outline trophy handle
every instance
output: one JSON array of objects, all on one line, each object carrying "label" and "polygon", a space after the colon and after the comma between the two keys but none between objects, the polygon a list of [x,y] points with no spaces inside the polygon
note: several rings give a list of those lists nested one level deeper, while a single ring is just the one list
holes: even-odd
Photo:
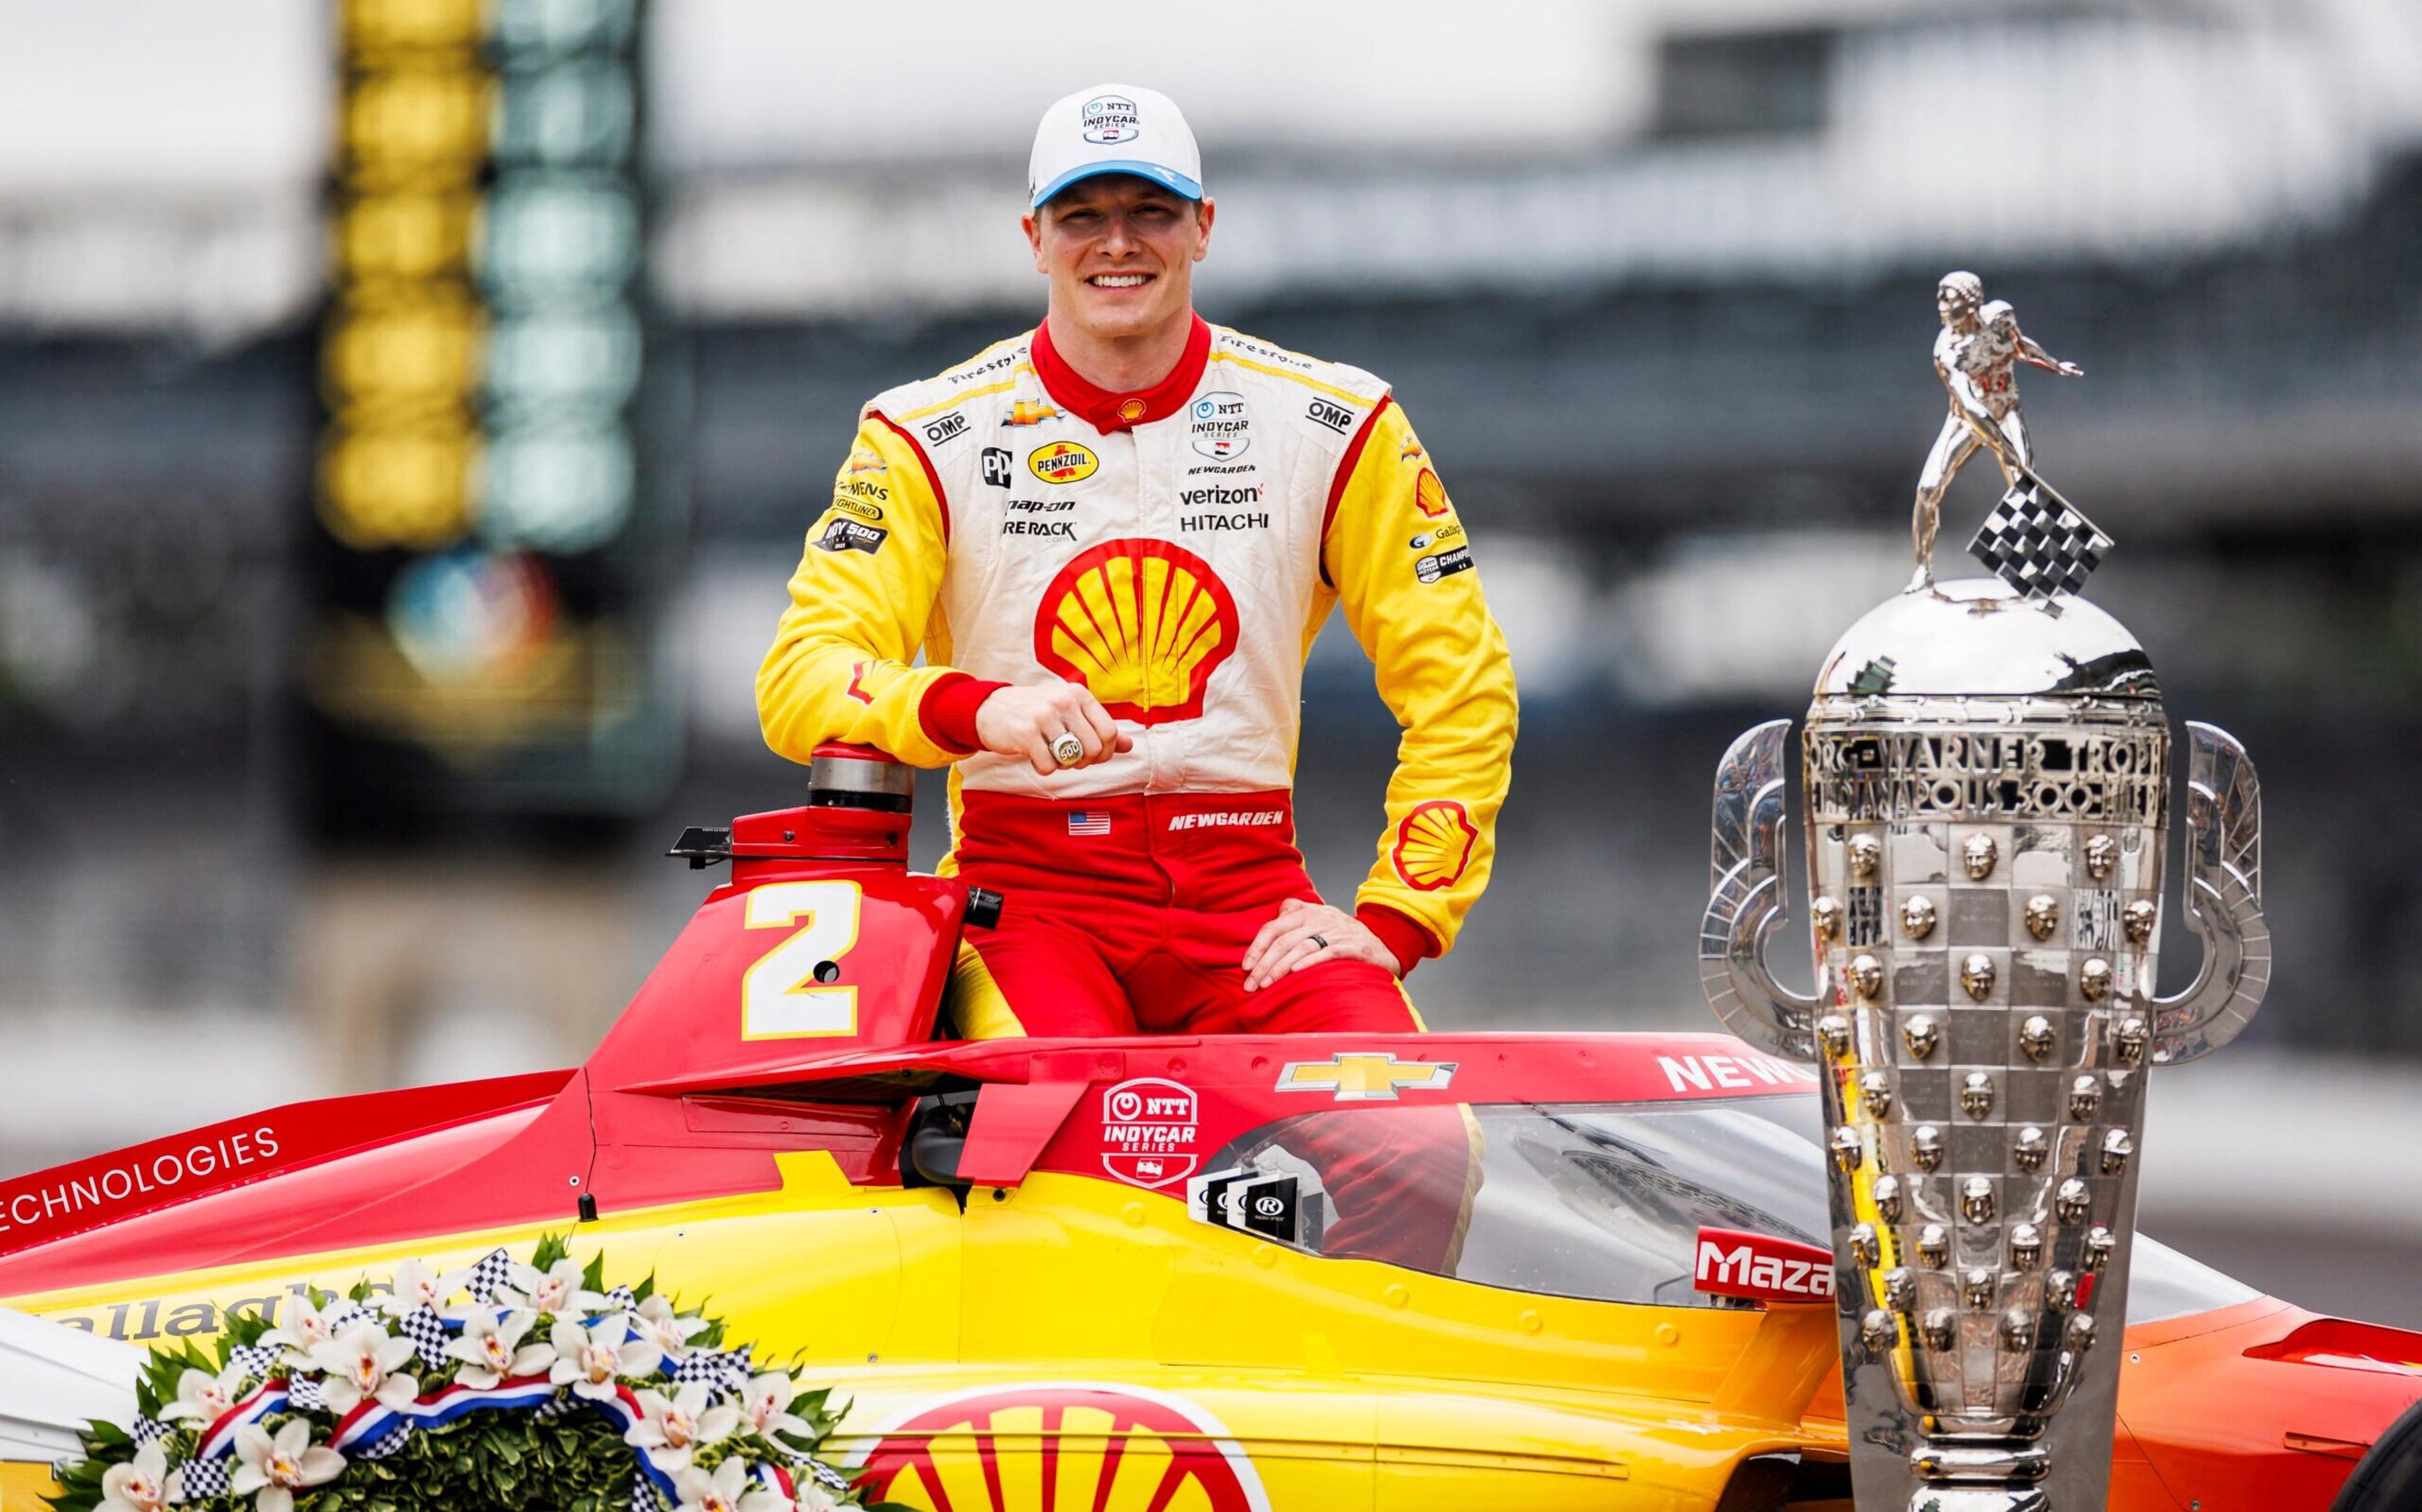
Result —
[{"label": "trophy handle", "polygon": [[2260,794],[2255,767],[2237,740],[2214,726],[2189,721],[2188,866],[2183,892],[2188,916],[2203,945],[2203,961],[2194,983],[2177,996],[2154,999],[2152,1062],[2178,1065],[2199,1058],[2231,1041],[2259,1008],[2271,974],[2271,942],[2260,896]]},{"label": "trophy handle", "polygon": [[1818,1001],[1775,983],[1767,962],[1769,935],[1785,917],[1786,896],[1783,877],[1786,747],[1791,722],[1777,719],[1756,726],[1736,739],[1720,764],[1714,788],[1710,897],[1703,917],[1699,952],[1701,980],[1707,1002],[1729,1032],[1758,1047],[1801,1060],[1816,1059],[1811,1026]]}]

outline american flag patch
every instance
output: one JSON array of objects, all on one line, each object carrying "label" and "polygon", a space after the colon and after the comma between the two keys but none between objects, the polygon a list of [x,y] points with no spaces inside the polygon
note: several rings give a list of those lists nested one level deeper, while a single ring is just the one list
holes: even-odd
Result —
[{"label": "american flag patch", "polygon": [[1108,811],[1069,811],[1067,815],[1067,833],[1071,837],[1093,836],[1106,836],[1110,833],[1111,818]]}]

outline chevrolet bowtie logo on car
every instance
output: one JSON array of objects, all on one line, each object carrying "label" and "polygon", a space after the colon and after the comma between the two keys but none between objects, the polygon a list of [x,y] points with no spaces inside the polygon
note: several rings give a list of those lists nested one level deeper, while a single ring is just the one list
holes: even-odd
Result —
[{"label": "chevrolet bowtie logo on car", "polygon": [[1300,1062],[1285,1065],[1276,1083],[1276,1091],[1331,1091],[1335,1100],[1396,1100],[1400,1090],[1443,1090],[1449,1086],[1457,1063],[1400,1063],[1392,1052],[1342,1052],[1326,1062]]}]

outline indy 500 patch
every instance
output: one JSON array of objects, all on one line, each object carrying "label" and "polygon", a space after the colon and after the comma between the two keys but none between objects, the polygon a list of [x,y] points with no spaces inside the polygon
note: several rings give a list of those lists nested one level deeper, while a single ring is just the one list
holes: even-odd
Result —
[{"label": "indy 500 patch", "polygon": [[889,532],[883,528],[846,519],[829,520],[825,534],[814,542],[821,549],[830,552],[857,551],[872,554],[877,552],[888,538]]}]

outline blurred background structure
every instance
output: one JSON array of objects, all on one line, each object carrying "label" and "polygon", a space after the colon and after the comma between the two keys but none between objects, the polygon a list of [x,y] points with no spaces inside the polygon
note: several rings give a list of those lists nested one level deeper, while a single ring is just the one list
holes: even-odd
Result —
[{"label": "blurred background structure", "polygon": [[[1484,21],[1444,0],[1124,8],[1114,28],[1053,3],[845,8],[763,0],[132,0],[103,8],[0,5],[0,1171],[15,1172],[276,1099],[578,1060],[700,896],[700,879],[654,857],[682,825],[794,802],[801,782],[758,738],[750,681],[861,398],[1032,322],[1043,297],[1014,225],[1032,120],[1060,93],[1109,77],[1165,88],[1192,115],[1222,215],[1200,295],[1211,319],[1389,376],[1456,495],[1518,662],[1526,713],[1495,883],[1455,954],[1413,979],[1441,1024],[1708,1027],[1691,965],[1713,762],[1746,724],[1799,709],[1824,648],[1906,574],[1907,507],[1942,401],[1927,361],[1936,276],[1972,266],[2084,381],[2027,382],[2044,470],[2120,540],[2094,592],[2147,643],[2177,711],[2236,732],[2264,772],[2279,977],[2247,1042],[2162,1083],[2144,1194],[2148,1227],[2291,1300],[2422,1325],[2422,18],[2410,0],[1502,0]],[[1332,631],[1309,674],[1300,818],[1315,878],[1343,896],[1367,865],[1395,734],[1350,638]],[[1980,475],[1954,490],[1941,558],[1950,572],[1992,489]],[[939,785],[922,793],[921,860],[941,849]]]}]

